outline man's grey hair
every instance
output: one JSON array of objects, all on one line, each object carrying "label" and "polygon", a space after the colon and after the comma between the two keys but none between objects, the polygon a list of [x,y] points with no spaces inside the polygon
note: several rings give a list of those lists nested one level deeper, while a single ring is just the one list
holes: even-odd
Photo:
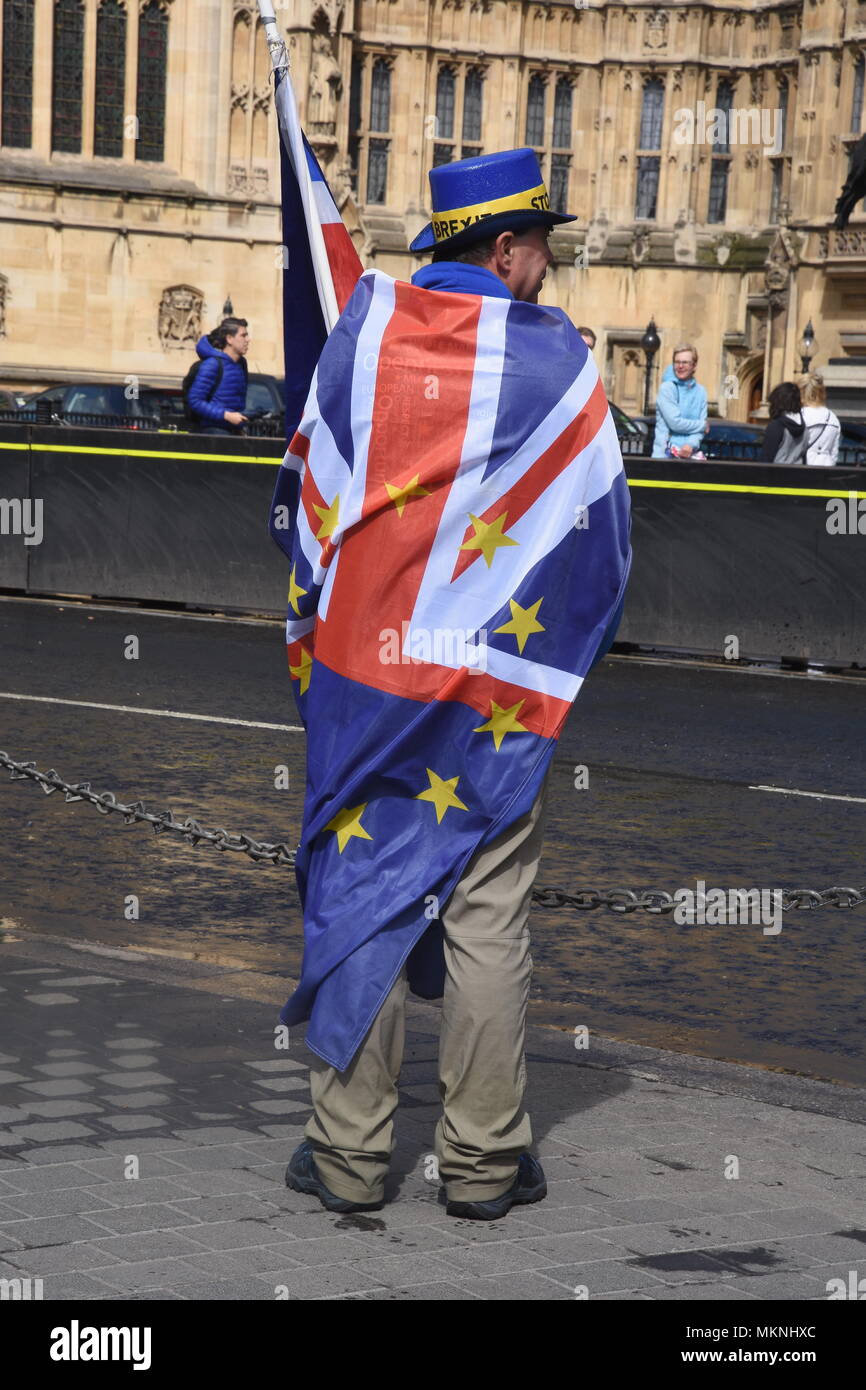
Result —
[{"label": "man's grey hair", "polygon": [[449,251],[447,247],[438,248],[433,252],[432,261],[459,261],[474,265],[485,265],[492,257],[496,240],[501,231],[494,236],[475,241],[463,248],[456,251]]}]

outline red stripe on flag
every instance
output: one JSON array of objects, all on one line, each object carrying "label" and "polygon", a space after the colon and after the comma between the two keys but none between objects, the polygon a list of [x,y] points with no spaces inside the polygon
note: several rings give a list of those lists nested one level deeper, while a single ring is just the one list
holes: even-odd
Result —
[{"label": "red stripe on flag", "polygon": [[326,253],[332,276],[338,307],[341,313],[352,294],[359,278],[363,273],[363,267],[345,224],[341,221],[321,223]]},{"label": "red stripe on flag", "polygon": [[[328,617],[317,627],[316,656],[334,670],[359,681],[412,698],[432,699],[454,671],[429,664],[390,665],[395,641],[402,645],[404,621],[410,621],[450,486],[458,468],[467,423],[475,362],[480,300],[473,296],[418,296],[417,291],[398,281],[395,288],[395,306],[381,340],[376,377],[362,519],[343,539],[338,570],[328,602]],[[400,510],[385,487],[408,488],[415,476],[426,493],[408,497]],[[430,374],[431,360],[438,364],[434,382]]]},{"label": "red stripe on flag", "polygon": [[[579,414],[526,471],[512,487],[486,509],[479,519],[488,525],[505,514],[502,531],[505,535],[537,501],[541,495],[590,443],[602,426],[608,410],[608,403],[600,379]],[[452,582],[483,554],[479,549],[459,552],[452,576]],[[464,535],[464,543],[475,536],[475,528],[470,522]]]}]

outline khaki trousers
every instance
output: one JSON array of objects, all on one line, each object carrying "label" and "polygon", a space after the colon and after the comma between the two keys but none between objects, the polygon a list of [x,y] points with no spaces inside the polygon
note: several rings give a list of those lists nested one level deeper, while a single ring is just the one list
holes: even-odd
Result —
[{"label": "khaki trousers", "polygon": [[[487,1200],[502,1195],[514,1183],[519,1155],[529,1148],[533,1136],[524,1106],[526,1013],[532,969],[528,921],[531,893],[541,851],[547,778],[531,811],[472,859],[442,914],[446,969],[439,1056],[439,1089],[444,1109],[435,1131],[435,1153],[448,1200]],[[323,1183],[338,1196],[361,1203],[381,1202],[393,1144],[393,1125],[404,1046],[407,981],[404,967],[347,1071],[341,1073],[313,1055],[310,1080],[314,1112],[304,1132],[314,1145],[316,1164]]]}]

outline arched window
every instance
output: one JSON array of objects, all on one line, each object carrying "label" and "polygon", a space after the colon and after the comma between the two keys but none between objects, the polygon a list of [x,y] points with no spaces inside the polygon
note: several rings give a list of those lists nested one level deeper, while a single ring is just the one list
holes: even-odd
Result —
[{"label": "arched window", "polygon": [[481,72],[471,68],[466,74],[464,85],[464,98],[462,132],[463,142],[480,143],[482,139],[482,104],[483,80]]},{"label": "arched window", "polygon": [[437,77],[436,102],[436,136],[444,140],[452,140],[454,133],[455,91],[455,75],[452,69],[440,66]]},{"label": "arched window", "polygon": [[377,131],[388,131],[390,123],[391,74],[389,65],[385,59],[377,59],[374,63],[372,71],[370,110],[370,129]]},{"label": "arched window", "polygon": [[554,109],[553,136],[553,144],[555,148],[566,149],[571,147],[572,103],[572,87],[570,81],[566,78],[559,78],[556,83]]},{"label": "arched window", "polygon": [[136,147],[136,160],[162,161],[164,157],[166,78],[168,46],[168,15],[157,0],[150,0],[140,12],[136,112],[138,119],[138,137]]},{"label": "arched window", "polygon": [[529,83],[527,101],[525,143],[530,146],[539,147],[543,146],[544,142],[545,108],[546,86],[541,73],[536,73],[531,76]]},{"label": "arched window", "polygon": [[120,158],[123,153],[124,126],[125,54],[127,18],[125,7],[116,0],[104,0],[97,13],[95,79],[94,155]]},{"label": "arched window", "polygon": [[660,79],[654,78],[646,81],[643,88],[639,138],[639,146],[635,208],[635,217],[650,220],[656,218],[660,172],[660,155],[640,152],[660,150],[661,144],[664,108],[664,82]]},{"label": "arched window", "polygon": [[644,150],[659,150],[661,146],[664,100],[664,82],[660,79],[651,79],[644,83],[639,140],[639,149]]},{"label": "arched window", "polygon": [[76,153],[81,152],[84,27],[84,0],[55,0],[53,23],[52,123],[51,144],[52,151]]},{"label": "arched window", "polygon": [[724,223],[726,216],[728,184],[730,168],[730,116],[734,99],[734,87],[729,81],[723,80],[717,85],[715,110],[712,114],[712,122],[710,128],[713,150],[711,166],[709,197],[707,223]]},{"label": "arched window", "polygon": [[787,136],[788,103],[789,95],[789,88],[787,82],[780,81],[778,87],[778,128],[777,147],[780,151],[785,148]]},{"label": "arched window", "polygon": [[861,53],[855,65],[850,129],[852,133],[859,134],[861,129],[864,92],[864,77],[866,77],[866,59]]},{"label": "arched window", "polygon": [[0,111],[0,143],[7,146],[29,148],[32,142],[32,108],[34,25],[34,0],[3,0],[2,104]]},{"label": "arched window", "polygon": [[734,93],[732,84],[727,81],[720,81],[717,87],[716,98],[716,112],[721,114],[715,114],[711,125],[712,141],[715,152],[720,153],[730,153],[730,113],[733,105]]}]

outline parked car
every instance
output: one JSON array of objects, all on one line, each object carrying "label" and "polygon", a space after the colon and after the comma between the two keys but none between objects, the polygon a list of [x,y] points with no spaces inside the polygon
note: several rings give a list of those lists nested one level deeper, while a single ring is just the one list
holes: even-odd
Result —
[{"label": "parked car", "polygon": [[640,419],[630,417],[618,406],[612,402],[608,402],[619,440],[622,453],[626,455],[644,455],[650,452],[650,441],[645,423]]},{"label": "parked car", "polygon": [[711,418],[709,431],[704,436],[703,451],[709,459],[728,459],[750,461],[759,459],[764,433],[763,427],[743,423]]},{"label": "parked car", "polygon": [[142,399],[145,388],[136,396],[128,398],[126,385],[80,382],[53,386],[32,395],[18,411],[22,423],[59,421],[67,424],[117,426],[134,429],[154,429],[159,427],[159,412],[149,414]]}]

